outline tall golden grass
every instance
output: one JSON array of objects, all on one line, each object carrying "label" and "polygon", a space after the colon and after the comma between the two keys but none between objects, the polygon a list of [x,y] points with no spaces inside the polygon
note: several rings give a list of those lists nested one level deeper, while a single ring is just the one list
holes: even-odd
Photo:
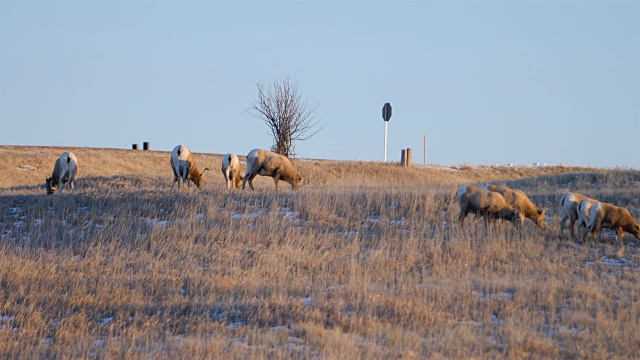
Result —
[{"label": "tall golden grass", "polygon": [[[202,190],[169,191],[172,179],[168,152],[73,148],[80,164],[75,194],[46,196],[42,184],[63,148],[17,147],[2,146],[0,154],[0,244],[0,356],[4,358],[350,358],[635,358],[640,351],[640,262],[637,242],[628,235],[623,255],[608,240],[587,247],[559,238],[559,197],[569,189],[629,208],[637,220],[639,214],[640,176],[639,170],[550,167],[542,169],[462,166],[457,169],[405,169],[393,164],[320,160],[293,162],[308,181],[299,193],[284,187],[276,194],[269,178],[256,178],[256,191],[226,191],[220,168],[221,155],[195,154],[199,167],[211,167]],[[495,228],[459,229],[453,193],[461,183],[502,182],[527,192],[535,203],[548,209],[549,227],[542,230],[528,221],[520,232],[507,223]]]}]

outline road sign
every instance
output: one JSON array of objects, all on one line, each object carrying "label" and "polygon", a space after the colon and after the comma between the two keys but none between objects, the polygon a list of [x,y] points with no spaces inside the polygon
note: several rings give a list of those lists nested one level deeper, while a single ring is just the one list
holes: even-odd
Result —
[{"label": "road sign", "polygon": [[384,121],[389,121],[392,115],[392,108],[390,104],[391,103],[385,103],[382,109],[382,117]]},{"label": "road sign", "polygon": [[385,122],[385,126],[384,147],[384,162],[386,162],[387,146],[387,140],[388,122],[390,119],[392,115],[392,108],[390,104],[391,103],[385,103],[382,109],[382,115],[383,119]]}]

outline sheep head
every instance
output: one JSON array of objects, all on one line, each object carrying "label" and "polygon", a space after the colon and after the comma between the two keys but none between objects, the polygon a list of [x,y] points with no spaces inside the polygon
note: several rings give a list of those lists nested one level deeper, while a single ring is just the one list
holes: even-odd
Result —
[{"label": "sheep head", "polygon": [[546,209],[542,209],[544,210],[538,210],[537,212],[537,216],[536,223],[540,228],[545,227],[545,215]]},{"label": "sheep head", "polygon": [[47,192],[48,195],[51,195],[55,193],[58,184],[53,182],[55,181],[54,180],[53,177],[49,177],[51,178],[46,178],[45,185]]},{"label": "sheep head", "polygon": [[208,170],[210,169],[206,168],[199,174],[195,173],[192,180],[196,185],[198,188],[202,188],[202,186],[204,182],[204,173]]},{"label": "sheep head", "polygon": [[301,189],[302,186],[304,181],[303,177],[299,176],[297,176],[297,177],[291,185],[292,185],[292,189],[296,191]]}]

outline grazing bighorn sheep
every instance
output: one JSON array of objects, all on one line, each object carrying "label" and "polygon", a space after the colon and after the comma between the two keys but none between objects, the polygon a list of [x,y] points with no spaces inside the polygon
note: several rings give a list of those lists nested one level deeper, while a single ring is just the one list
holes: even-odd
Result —
[{"label": "grazing bighorn sheep", "polygon": [[618,239],[620,245],[623,245],[623,232],[627,232],[633,235],[640,241],[640,226],[635,221],[630,213],[627,209],[606,203],[596,202],[591,208],[588,229],[592,236],[597,232],[600,236],[600,232],[603,227],[615,230],[617,239]]},{"label": "grazing bighorn sheep", "polygon": [[185,145],[178,145],[172,150],[171,163],[174,175],[174,180],[171,186],[172,190],[177,181],[179,186],[185,187],[185,182],[190,187],[189,179],[194,182],[198,188],[202,187],[204,180],[204,172],[210,169],[206,168],[200,173],[197,168],[193,154]]},{"label": "grazing bighorn sheep", "polygon": [[64,152],[56,162],[52,174],[50,178],[46,178],[45,187],[48,195],[54,194],[61,181],[61,183],[59,195],[61,196],[64,188],[67,183],[71,190],[75,190],[74,183],[78,165],[76,156],[70,152]]},{"label": "grazing bighorn sheep", "polygon": [[270,151],[261,149],[252,149],[247,156],[247,170],[242,182],[243,191],[248,180],[250,188],[254,190],[252,181],[257,175],[273,177],[276,191],[278,190],[278,181],[282,180],[291,184],[293,190],[299,190],[303,184],[303,178],[295,171],[288,158],[282,155],[274,153]]},{"label": "grazing bighorn sheep", "polygon": [[596,204],[599,201],[586,197],[578,204],[576,211],[577,217],[577,226],[580,236],[581,242],[584,242],[586,233],[588,232],[588,225],[590,222],[590,213],[592,206]]},{"label": "grazing bighorn sheep", "polygon": [[242,182],[242,177],[240,174],[240,163],[238,158],[236,154],[232,153],[228,153],[223,156],[222,166],[221,170],[225,178],[226,186],[228,190],[232,188],[235,189],[240,189]]},{"label": "grazing bighorn sheep", "polygon": [[462,228],[464,219],[470,211],[476,214],[476,220],[484,216],[485,225],[487,225],[490,219],[500,218],[512,222],[516,228],[520,228],[524,220],[524,215],[518,207],[512,207],[500,193],[491,191],[476,187],[468,186],[463,186],[456,192],[456,199],[460,207],[460,213],[458,219]]},{"label": "grazing bighorn sheep", "polygon": [[[564,233],[566,222],[569,219],[569,225],[571,237],[572,239],[574,236],[574,231],[573,231],[576,220],[579,220],[578,208],[581,201],[589,198],[581,194],[577,193],[568,192],[560,198],[560,203],[562,215],[561,222],[560,220],[561,237],[565,237]],[[579,221],[578,223],[578,227],[579,231],[582,224],[584,226],[583,222]]]},{"label": "grazing bighorn sheep", "polygon": [[519,190],[514,190],[507,187],[488,184],[482,187],[483,189],[499,193],[503,196],[510,205],[514,207],[519,207],[523,213],[525,217],[531,220],[540,227],[544,227],[545,211],[547,210],[539,210],[534,203],[529,199],[525,193]]}]

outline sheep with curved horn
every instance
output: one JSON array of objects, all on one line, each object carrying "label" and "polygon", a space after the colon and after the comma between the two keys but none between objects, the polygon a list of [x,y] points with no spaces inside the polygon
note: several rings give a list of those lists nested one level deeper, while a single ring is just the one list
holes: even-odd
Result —
[{"label": "sheep with curved horn", "polygon": [[172,190],[177,181],[179,187],[185,187],[185,182],[190,187],[190,181],[194,182],[198,188],[201,188],[204,182],[204,172],[210,169],[206,168],[200,173],[197,169],[195,159],[192,152],[184,145],[178,145],[172,150],[171,163],[174,175],[174,180],[171,186]]}]

